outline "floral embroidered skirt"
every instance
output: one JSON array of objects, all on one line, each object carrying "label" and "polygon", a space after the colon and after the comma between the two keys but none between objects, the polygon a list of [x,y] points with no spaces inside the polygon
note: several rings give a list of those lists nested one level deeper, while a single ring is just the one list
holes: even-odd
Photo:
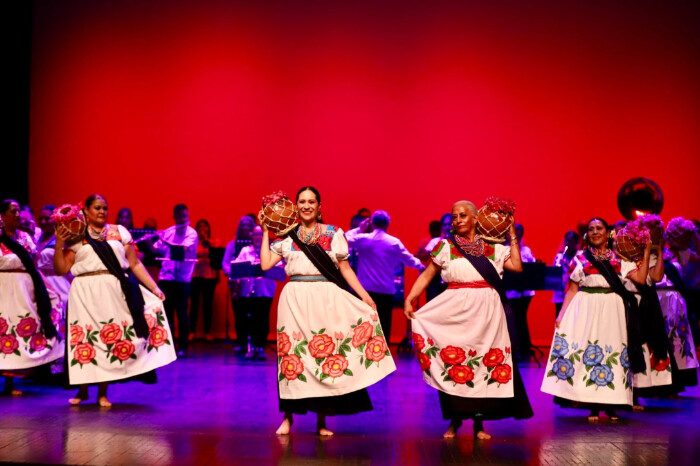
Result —
[{"label": "floral embroidered skirt", "polygon": [[482,414],[491,419],[507,417],[525,418],[533,415],[518,373],[514,370],[511,352],[511,345],[504,310],[497,292],[489,288],[478,289],[449,289],[437,296],[416,312],[416,317],[412,322],[413,338],[425,382],[440,391],[440,399],[444,417],[448,419],[472,417],[477,414]]},{"label": "floral embroidered skirt", "polygon": [[[349,293],[329,282],[289,282],[284,288],[279,299],[277,327],[278,369],[278,383],[279,395],[282,400],[296,400],[320,397],[334,397],[359,391],[381,380],[395,370],[395,365],[386,342],[376,313],[367,305]],[[286,405],[281,402],[280,409]]]},{"label": "floral embroidered skirt", "polygon": [[555,334],[541,389],[544,392],[572,401],[598,404],[625,405],[632,405],[632,378],[627,351],[627,334],[624,304],[619,296],[614,294],[578,292],[572,300]]},{"label": "floral embroidered skirt", "polygon": [[83,277],[78,277],[73,281],[69,295],[68,312],[68,319],[69,324],[67,361],[69,376],[69,383],[73,385],[115,381],[146,373],[154,369],[168,364],[176,359],[173,341],[162,303],[158,298],[143,287],[141,289],[145,302],[145,316],[150,332],[149,337],[145,339],[137,336],[133,328],[133,321],[118,281],[113,275],[94,275]]},{"label": "floral embroidered skirt", "polygon": [[694,343],[687,314],[687,308],[686,303],[680,293],[674,290],[664,290],[658,290],[659,299],[666,323],[666,329],[669,340],[669,346],[679,370],[695,369],[699,366]]},{"label": "floral embroidered skirt", "polygon": [[54,293],[49,291],[52,306],[51,317],[59,336],[49,339],[45,337],[34,299],[34,286],[29,274],[23,273],[0,273],[0,371],[18,370],[32,368],[58,360],[64,354],[64,349],[62,336],[65,329],[60,298]]}]

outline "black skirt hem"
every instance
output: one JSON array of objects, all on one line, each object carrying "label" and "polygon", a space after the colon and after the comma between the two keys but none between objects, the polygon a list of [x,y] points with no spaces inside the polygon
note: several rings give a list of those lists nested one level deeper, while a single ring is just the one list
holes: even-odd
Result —
[{"label": "black skirt hem", "polygon": [[349,415],[364,412],[371,411],[373,408],[369,395],[366,389],[362,389],[357,391],[342,395],[322,397],[314,397],[298,399],[283,399],[279,398],[279,410],[284,413],[299,414],[305,414],[312,412],[328,416],[343,415]]}]

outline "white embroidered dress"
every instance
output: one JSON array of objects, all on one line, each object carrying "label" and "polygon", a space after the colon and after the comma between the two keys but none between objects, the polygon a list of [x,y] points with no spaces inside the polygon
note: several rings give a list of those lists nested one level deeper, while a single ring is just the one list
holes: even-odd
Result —
[{"label": "white embroidered dress", "polygon": [[[62,334],[61,304],[59,296],[49,290],[49,296],[52,304],[51,317],[59,336],[49,339],[45,337],[37,311],[33,282],[29,274],[24,272],[25,268],[18,256],[11,252],[3,243],[0,247],[0,371],[26,369],[35,367],[58,360],[64,353]],[[28,234],[18,229],[16,241],[31,254],[36,253],[36,246]]]},{"label": "white embroidered dress", "polygon": [[[497,291],[485,285],[479,288],[448,288],[416,312],[412,325],[413,335],[425,383],[448,394],[468,398],[512,398],[514,394],[512,370],[511,344],[504,309]],[[443,239],[433,248],[432,260],[441,270],[441,278],[447,283],[485,283],[483,278],[470,262],[456,250],[449,239]],[[485,254],[502,277],[504,264],[510,258],[510,248],[499,244],[492,245],[486,244]]]},{"label": "white embroidered dress", "polygon": [[[148,290],[140,286],[146,304],[144,312],[150,334],[146,339],[136,336],[133,326],[133,321],[118,279],[110,274],[83,275],[108,270],[91,246],[84,241],[70,246],[76,254],[71,272],[74,276],[69,295],[68,314],[70,349],[68,354],[69,380],[72,385],[114,381],[142,374],[168,364],[176,359],[172,338],[162,302]],[[132,242],[131,234],[123,226],[109,225],[106,240],[125,271],[129,266],[124,247]]]},{"label": "white embroidered dress", "polygon": [[[632,404],[631,373],[627,351],[627,333],[624,303],[621,297],[613,292],[605,279],[585,257],[582,251],[574,257],[570,280],[578,284],[579,289],[566,310],[559,327],[555,332],[550,354],[541,388],[543,392],[573,401],[615,405]],[[636,268],[636,264],[626,261],[621,261],[613,254],[610,262],[622,280]]]},{"label": "white embroidered dress", "polygon": [[[285,272],[293,279],[285,285],[279,298],[277,323],[278,339],[278,374],[279,394],[281,399],[298,399],[342,395],[365,388],[379,381],[395,370],[395,365],[386,342],[376,313],[366,304],[348,292],[327,281],[294,281],[295,277],[318,279],[321,274],[305,254],[296,247],[290,237],[271,243],[271,252],[282,256],[285,262]],[[335,264],[348,258],[348,245],[342,230],[331,225],[327,225],[318,242]]]}]

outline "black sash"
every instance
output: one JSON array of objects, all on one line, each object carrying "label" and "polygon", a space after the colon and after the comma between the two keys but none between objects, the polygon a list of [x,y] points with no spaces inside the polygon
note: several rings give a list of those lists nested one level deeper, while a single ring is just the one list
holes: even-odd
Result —
[{"label": "black sash", "polygon": [[51,303],[46,286],[31,257],[24,247],[7,235],[3,230],[0,234],[0,243],[4,244],[11,252],[18,256],[25,269],[30,276],[33,284],[37,311],[46,338],[53,338],[57,336],[57,332],[55,327],[51,318]]},{"label": "black sash", "polygon": [[109,272],[118,279],[126,300],[127,305],[133,320],[133,324],[136,335],[142,338],[149,338],[149,329],[144,314],[145,302],[140,288],[138,279],[130,272],[123,271],[114,251],[107,241],[97,241],[88,234],[84,236]]},{"label": "black sash", "polygon": [[664,263],[666,277],[672,282],[674,287],[683,297],[687,304],[688,301],[687,294],[687,288],[684,283],[680,274],[675,266],[671,260],[665,260]]},{"label": "black sash", "polygon": [[295,244],[307,257],[325,278],[345,290],[349,290],[349,285],[338,269],[335,264],[325,251],[319,244],[309,245],[300,240],[297,233],[298,228],[295,228],[288,234]]},{"label": "black sash", "polygon": [[639,291],[641,298],[639,305],[640,315],[640,325],[642,336],[642,341],[647,343],[651,352],[657,359],[662,360],[667,359],[669,347],[668,338],[665,332],[665,321],[659,300],[655,285],[636,285]]},{"label": "black sash", "polygon": [[487,283],[497,291],[504,307],[507,305],[508,301],[506,295],[506,290],[501,277],[492,262],[486,256],[473,256],[465,252],[455,240],[454,235],[450,233],[450,240],[460,254],[470,262]]},{"label": "black sash", "polygon": [[646,366],[643,355],[640,327],[638,316],[638,305],[635,295],[625,288],[620,278],[609,261],[598,261],[589,250],[585,250],[584,255],[606,281],[614,292],[622,298],[625,307],[625,311],[628,343],[628,353],[631,370],[635,373],[639,373],[646,370]]}]

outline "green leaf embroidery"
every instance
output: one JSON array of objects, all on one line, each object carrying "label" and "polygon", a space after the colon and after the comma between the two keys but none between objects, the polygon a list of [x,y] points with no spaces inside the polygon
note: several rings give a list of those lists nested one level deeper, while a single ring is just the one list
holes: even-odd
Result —
[{"label": "green leaf embroidery", "polygon": [[306,376],[303,374],[299,374],[298,379],[304,382],[307,382]]},{"label": "green leaf embroidery", "polygon": [[567,378],[569,379],[566,379],[568,383],[572,386],[574,385],[572,378]]},{"label": "green leaf embroidery", "polygon": [[324,333],[326,329],[324,328],[323,328],[319,330],[318,333],[318,334],[322,334]]},{"label": "green leaf embroidery", "polygon": [[353,376],[353,374],[351,370],[349,369],[345,369],[343,373],[348,376]]},{"label": "green leaf embroidery", "polygon": [[328,378],[330,376],[324,373],[321,373],[320,376],[320,381],[322,381]]},{"label": "green leaf embroidery", "polygon": [[474,388],[474,383],[471,381],[470,381],[465,384],[471,388]]},{"label": "green leaf embroidery", "polygon": [[278,377],[278,382],[283,380],[285,377],[283,373],[280,373]]},{"label": "green leaf embroidery", "polygon": [[553,370],[551,370],[547,372],[547,377],[552,377],[556,375]]},{"label": "green leaf embroidery", "polygon": [[614,391],[615,387],[614,384],[611,382],[607,384],[607,387],[613,389]]},{"label": "green leaf embroidery", "polygon": [[324,358],[316,358],[315,361],[317,365],[320,365],[324,360]]},{"label": "green leaf embroidery", "polygon": [[368,359],[366,359],[365,362],[365,367],[368,368],[369,368],[369,367],[372,363],[372,361]]}]

